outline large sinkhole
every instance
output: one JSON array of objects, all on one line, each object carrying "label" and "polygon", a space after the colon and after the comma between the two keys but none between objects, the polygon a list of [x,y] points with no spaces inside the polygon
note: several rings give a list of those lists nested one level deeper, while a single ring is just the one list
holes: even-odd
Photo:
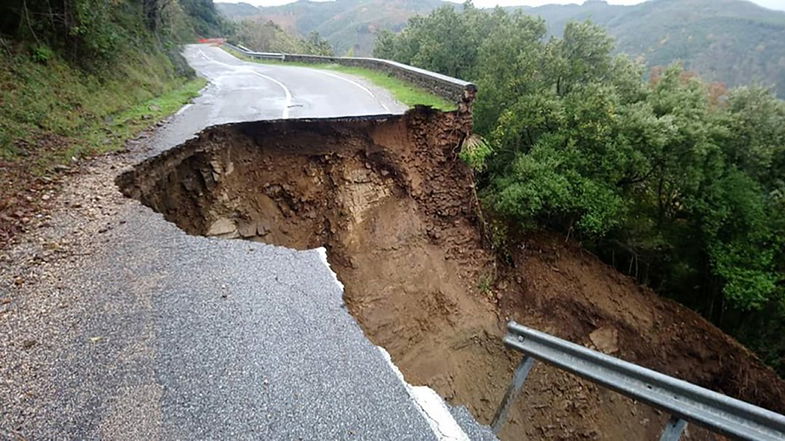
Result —
[{"label": "large sinkhole", "polygon": [[[521,355],[507,352],[501,344],[504,323],[517,308],[513,318],[544,326],[547,331],[574,321],[572,337],[584,338],[604,314],[565,298],[559,304],[543,298],[501,306],[504,296],[520,297],[526,283],[513,268],[500,269],[483,237],[471,171],[457,158],[458,148],[471,131],[471,115],[418,108],[404,115],[360,118],[246,122],[210,127],[188,142],[144,162],[116,179],[123,193],[142,202],[190,234],[257,241],[298,249],[327,248],[329,263],[345,286],[345,303],[372,342],[385,348],[411,384],[430,386],[451,403],[466,406],[482,423],[489,423]],[[548,367],[537,366],[501,437],[505,439],[657,439],[666,416]],[[482,284],[493,274],[493,291]],[[626,418],[632,408],[636,418]]]}]

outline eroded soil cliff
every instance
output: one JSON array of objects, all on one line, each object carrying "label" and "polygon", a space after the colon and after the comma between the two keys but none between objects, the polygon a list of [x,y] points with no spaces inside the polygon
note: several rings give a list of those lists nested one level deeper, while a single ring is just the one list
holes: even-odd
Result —
[{"label": "eroded soil cliff", "polygon": [[[647,290],[561,237],[544,235],[529,237],[512,249],[512,264],[499,262],[484,240],[471,173],[457,157],[459,146],[471,130],[468,115],[418,108],[402,116],[367,118],[239,123],[210,128],[181,146],[145,162],[117,179],[124,194],[138,199],[190,234],[253,240],[300,249],[326,246],[330,263],[345,286],[345,302],[372,341],[388,350],[410,383],[430,386],[452,403],[465,405],[483,422],[488,424],[521,356],[501,346],[505,322],[510,319],[780,412],[785,412],[785,383],[748,351],[694,313]],[[668,416],[552,368],[538,364],[502,435],[507,439],[537,439],[656,440]],[[697,429],[690,429],[690,439],[721,439]]]}]

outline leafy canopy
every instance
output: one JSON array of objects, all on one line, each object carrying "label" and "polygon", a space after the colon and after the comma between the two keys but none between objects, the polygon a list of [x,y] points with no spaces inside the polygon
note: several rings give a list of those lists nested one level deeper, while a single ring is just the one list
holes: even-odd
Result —
[{"label": "leafy canopy", "polygon": [[641,64],[614,54],[614,42],[603,29],[589,22],[569,22],[561,38],[547,37],[544,20],[499,9],[488,12],[477,10],[468,2],[460,12],[446,6],[426,17],[413,18],[400,34],[382,33],[374,54],[475,81],[481,91],[475,106],[475,128],[488,141],[479,150],[476,143],[461,156],[480,173],[481,195],[486,206],[519,230],[548,228],[576,235],[605,259],[661,291],[695,308],[747,341],[784,372],[785,343],[773,344],[756,339],[749,323],[785,330],[785,316],[770,312],[785,310],[785,104],[762,88],[742,88],[729,91],[720,85],[709,85],[677,65],[655,72],[647,82]]}]

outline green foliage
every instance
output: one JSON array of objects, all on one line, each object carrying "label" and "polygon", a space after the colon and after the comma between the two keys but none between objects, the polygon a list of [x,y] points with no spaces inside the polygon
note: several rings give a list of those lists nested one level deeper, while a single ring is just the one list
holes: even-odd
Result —
[{"label": "green foliage", "polygon": [[251,20],[245,20],[237,23],[234,40],[238,43],[252,50],[263,52],[322,55],[329,56],[334,55],[333,50],[329,43],[316,32],[312,32],[307,38],[300,38],[288,32],[272,21],[262,23]]},{"label": "green foliage", "polygon": [[476,171],[481,172],[485,170],[486,162],[489,157],[493,154],[493,150],[490,144],[477,135],[471,135],[463,144],[459,153],[459,157],[473,169]]},{"label": "green foliage", "polygon": [[[205,37],[220,37],[225,35],[229,25],[225,22],[216,9],[212,0],[177,0],[177,2],[182,8],[185,13],[190,17],[192,25],[196,34]],[[143,0],[146,1],[151,1],[160,5],[167,5],[163,0]]]},{"label": "green foliage", "polygon": [[[516,8],[533,17],[540,17],[547,22],[547,36],[562,36],[568,22],[590,20],[605,27],[617,41],[617,52],[629,54],[633,58],[642,58],[649,69],[682,61],[687,70],[698,72],[708,80],[722,82],[732,86],[750,84],[775,85],[780,97],[785,97],[785,71],[781,68],[785,55],[785,13],[763,9],[744,0],[658,0],[626,6],[597,2],[574,1],[569,4],[553,4],[532,8]],[[218,9],[236,21],[252,18],[261,22],[272,20],[289,30],[304,36],[315,30],[328,40],[338,53],[345,53],[352,47],[359,56],[367,56],[373,52],[391,54],[389,48],[380,48],[386,34],[400,31],[412,16],[427,13],[448,3],[438,0],[342,0],[326,2],[295,2],[281,6],[257,8],[246,3],[218,3]],[[466,36],[455,33],[446,35],[460,39],[440,43],[450,45]]]},{"label": "green foliage", "polygon": [[741,0],[659,0],[630,6],[613,5],[602,2],[586,2],[581,5],[550,5],[525,9],[526,13],[544,18],[548,22],[550,34],[560,36],[569,21],[590,19],[606,28],[618,40],[617,51],[636,57],[642,57],[649,68],[669,65],[680,60],[688,70],[698,72],[708,80],[722,82],[732,86],[751,84],[775,85],[780,96],[785,98],[785,71],[781,68],[785,50],[785,13],[765,9]]},{"label": "green foliage", "polygon": [[[175,44],[191,39],[197,35],[218,35],[226,32],[226,23],[218,14],[211,0],[74,0],[66,2],[51,2],[47,0],[10,0],[0,5],[0,35],[5,35],[19,42],[31,43],[33,57],[42,63],[56,53],[78,67],[99,70],[105,68],[133,51],[161,51],[163,46]],[[52,54],[45,52],[45,48],[51,49]]]},{"label": "green foliage", "polygon": [[[158,122],[175,112],[192,99],[198,96],[201,89],[206,85],[207,81],[200,77],[196,77],[180,84],[175,84],[159,95],[131,106],[120,112],[110,115],[99,124],[95,121],[89,122],[82,136],[86,135],[88,142],[76,148],[78,154],[112,151],[123,147],[124,142],[146,128]],[[68,153],[74,153],[73,149]]]},{"label": "green foliage", "polygon": [[321,37],[318,32],[314,31],[310,33],[305,41],[307,45],[307,48],[305,53],[309,54],[330,56],[334,55],[334,52],[329,42],[328,42]]},{"label": "green foliage", "polygon": [[466,2],[462,13],[457,12],[452,6],[443,6],[433,11],[428,17],[416,16],[411,18],[402,33],[394,37],[388,32],[380,33],[373,53],[375,57],[392,59],[415,66],[439,72],[456,77],[470,77],[472,68],[476,65],[479,45],[492,29],[489,15],[473,7],[470,2]]},{"label": "green foliage", "polygon": [[51,48],[47,46],[43,45],[38,45],[33,48],[31,55],[33,60],[39,63],[45,63],[49,61],[55,55]]},{"label": "green foliage", "polygon": [[[135,53],[127,64],[117,65],[115,72],[92,73],[73,68],[64,60],[55,54],[43,65],[22,54],[12,57],[3,57],[4,64],[0,71],[0,84],[9,85],[0,90],[0,102],[4,102],[0,116],[0,131],[7,137],[2,153],[5,158],[12,157],[21,152],[28,156],[37,154],[35,148],[37,139],[55,136],[64,140],[74,140],[79,150],[70,152],[76,154],[95,152],[123,137],[117,126],[107,130],[107,118],[117,121],[116,115],[182,86],[184,81],[174,75],[171,63],[165,54],[147,54]],[[155,112],[147,111],[146,115],[154,116]]]},{"label": "green foliage", "polygon": [[477,289],[482,293],[486,295],[492,294],[492,290],[495,279],[495,274],[485,274],[480,276],[477,286]]},{"label": "green foliage", "polygon": [[[769,327],[776,317],[785,322],[785,308],[778,306],[776,315],[766,309],[785,302],[785,105],[766,89],[746,88],[729,91],[709,85],[675,65],[644,82],[642,66],[614,53],[613,40],[599,27],[590,23],[567,22],[561,38],[548,38],[542,19],[500,10],[483,12],[468,8],[464,13],[444,9],[410,21],[409,27],[398,35],[380,34],[377,54],[475,80],[481,92],[475,106],[475,128],[486,137],[489,146],[464,148],[460,156],[480,172],[480,195],[492,213],[519,230],[549,228],[577,236],[600,255],[662,292],[695,308],[755,348],[765,348],[750,323]],[[453,38],[476,43],[477,50],[469,58],[455,52],[460,42],[438,43]],[[764,353],[768,360],[782,359],[785,348],[781,345]],[[474,26],[485,30],[473,37]]]},{"label": "green foliage", "polygon": [[[179,53],[178,43],[194,37],[195,17],[187,14],[180,1],[144,0],[77,0],[61,3],[38,0],[11,0],[0,5],[0,31],[4,50],[0,54],[0,156],[31,175],[44,172],[51,164],[66,158],[77,157],[116,148],[136,132],[153,123],[193,94],[201,80],[191,80],[193,73]],[[211,9],[216,14],[211,1],[202,1],[191,13]],[[25,186],[24,173],[20,173],[12,185]],[[127,114],[143,106],[144,113]],[[148,108],[155,97],[164,97]]]}]

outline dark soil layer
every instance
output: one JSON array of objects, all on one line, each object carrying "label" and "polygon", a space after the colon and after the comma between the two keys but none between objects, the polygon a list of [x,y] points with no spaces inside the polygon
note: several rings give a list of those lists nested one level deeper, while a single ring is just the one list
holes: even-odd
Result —
[{"label": "dark soil layer", "polygon": [[[301,249],[326,246],[331,265],[345,285],[345,302],[373,342],[387,349],[410,383],[430,386],[452,403],[465,405],[483,422],[488,424],[521,356],[501,346],[505,322],[510,319],[779,412],[785,412],[785,382],[747,350],[694,313],[639,286],[572,243],[555,236],[529,237],[513,249],[513,265],[499,263],[483,239],[471,173],[457,157],[458,147],[471,130],[469,115],[418,108],[402,116],[359,119],[298,120],[231,124],[211,128],[181,146],[145,162],[117,179],[124,194],[138,199],[191,234],[247,239]],[[550,367],[539,365],[534,369],[503,433],[503,439],[602,440],[657,440],[668,415]],[[722,439],[692,427],[689,440]]]}]

